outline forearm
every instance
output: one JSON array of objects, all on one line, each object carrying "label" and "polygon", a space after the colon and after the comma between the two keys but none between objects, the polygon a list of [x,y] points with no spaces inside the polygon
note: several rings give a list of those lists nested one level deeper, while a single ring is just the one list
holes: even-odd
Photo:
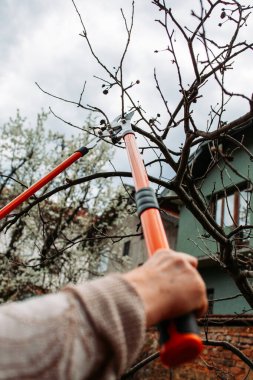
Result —
[{"label": "forearm", "polygon": [[74,379],[94,378],[105,379],[116,379],[128,365],[132,363],[139,351],[143,343],[145,327],[145,317],[142,302],[133,288],[119,276],[110,276],[110,277],[75,287],[70,286],[60,293],[29,300],[24,302],[5,305],[0,308],[0,379]]}]

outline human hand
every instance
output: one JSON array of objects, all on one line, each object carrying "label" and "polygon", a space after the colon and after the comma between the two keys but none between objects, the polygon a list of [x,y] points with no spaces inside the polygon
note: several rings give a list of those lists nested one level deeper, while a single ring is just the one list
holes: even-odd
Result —
[{"label": "human hand", "polygon": [[123,275],[123,276],[136,290],[143,302],[146,313],[146,317],[147,327],[156,324],[161,321],[171,319],[191,312],[195,312],[197,316],[201,316],[206,312],[208,304],[205,285],[197,270],[197,259],[187,254],[176,252],[170,249],[164,249],[158,251],[142,266],[135,269]]}]

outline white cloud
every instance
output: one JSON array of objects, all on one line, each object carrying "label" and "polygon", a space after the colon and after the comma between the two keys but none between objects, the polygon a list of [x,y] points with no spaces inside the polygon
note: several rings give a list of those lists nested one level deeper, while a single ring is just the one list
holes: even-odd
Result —
[{"label": "white cloud", "polygon": [[[0,74],[0,123],[5,122],[19,107],[23,116],[28,116],[32,123],[42,106],[46,111],[50,105],[56,113],[70,121],[81,125],[87,115],[84,111],[43,94],[35,85],[35,80],[47,91],[72,100],[78,100],[84,81],[87,80],[86,90],[82,102],[103,108],[111,118],[120,113],[120,95],[118,90],[112,89],[106,97],[102,92],[101,82],[93,78],[93,74],[104,77],[104,73],[90,54],[84,39],[78,35],[83,30],[71,0],[21,0],[5,0],[0,3],[1,22],[0,27],[1,63]],[[147,116],[152,117],[158,112],[163,114],[161,121],[166,122],[165,108],[160,99],[154,83],[153,70],[155,66],[161,87],[172,110],[180,99],[177,74],[169,53],[165,51],[157,54],[153,51],[165,49],[168,43],[164,29],[154,20],[162,16],[150,1],[136,1],[135,21],[132,39],[125,66],[125,81],[130,82],[139,79],[141,83],[133,88],[132,93],[135,100],[140,100],[147,112]],[[129,21],[131,12],[131,0],[100,0],[86,1],[76,0],[95,50],[110,69],[118,63],[127,37],[120,9],[122,6]],[[245,91],[250,97],[252,77],[252,51],[248,55],[240,59],[235,71],[228,73],[228,90]],[[220,96],[217,88],[211,80],[202,92],[207,97],[199,100],[194,109],[195,114],[199,124],[205,126],[211,103],[216,103]],[[175,47],[181,63],[184,84],[190,82],[193,76],[193,69],[185,43],[180,40],[179,33],[175,32]],[[196,0],[183,1],[179,0],[172,4],[176,15],[183,25],[191,25],[198,22],[190,16],[191,8],[199,9]],[[211,20],[207,30],[223,42],[229,31],[229,22],[221,28],[217,26],[220,21],[220,13],[216,12],[216,19]],[[247,110],[247,104],[236,101],[229,108],[228,119],[236,117]],[[180,128],[174,131],[168,143],[171,148],[179,147],[182,134]],[[51,116],[48,123],[51,128],[66,131],[71,130]],[[249,39],[252,34],[252,22],[248,21],[248,29],[243,30],[243,39]],[[121,168],[126,166],[120,160]]]}]

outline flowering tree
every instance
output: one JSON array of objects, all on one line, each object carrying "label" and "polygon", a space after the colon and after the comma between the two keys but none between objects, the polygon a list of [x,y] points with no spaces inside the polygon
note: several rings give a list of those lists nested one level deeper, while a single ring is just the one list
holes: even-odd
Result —
[{"label": "flowering tree", "polygon": [[[110,185],[110,180],[106,182],[104,178],[96,178],[96,175],[112,157],[113,151],[107,144],[101,143],[99,149],[91,149],[87,156],[76,162],[9,215],[1,221],[1,248],[1,301],[22,298],[30,294],[39,293],[57,288],[69,282],[78,282],[88,277],[90,273],[94,275],[100,275],[97,271],[101,250],[105,249],[109,242],[107,235],[113,227],[118,214],[121,210],[124,217],[124,202],[115,188]],[[44,113],[38,114],[37,125],[33,128],[26,128],[25,121],[18,113],[16,117],[0,128],[0,149],[1,153],[0,182],[1,206],[2,207],[54,168],[82,145],[86,146],[92,139],[84,134],[67,137],[59,133],[48,131],[43,127],[48,115]],[[95,122],[88,120],[83,128],[89,128]],[[79,186],[72,186],[75,181],[79,182]],[[111,249],[107,250],[107,255],[111,255]],[[110,202],[112,197],[116,197],[114,202]],[[89,144],[94,147],[95,142]],[[116,209],[115,202],[119,205]],[[85,177],[89,174],[89,180]]]}]

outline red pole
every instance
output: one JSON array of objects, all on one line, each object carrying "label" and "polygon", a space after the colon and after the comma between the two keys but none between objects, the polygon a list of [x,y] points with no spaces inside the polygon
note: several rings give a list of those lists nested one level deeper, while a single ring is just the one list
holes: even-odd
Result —
[{"label": "red pole", "polygon": [[75,152],[55,168],[49,173],[19,195],[0,210],[0,220],[2,219],[15,209],[22,203],[28,199],[40,189],[57,176],[81,157],[88,153],[89,149],[85,147],[81,147],[78,151]]},{"label": "red pole", "polygon": [[[134,132],[128,132],[123,136],[126,147],[134,181],[136,192],[137,211],[140,216],[143,232],[149,255],[153,255],[158,249],[165,249],[169,248],[169,244],[158,208],[159,208],[155,195],[150,187],[145,167],[136,144]],[[160,344],[161,342],[160,355],[161,361],[167,366],[174,367],[189,361],[193,360],[199,355],[203,348],[203,344],[199,334],[198,328],[194,314],[188,314],[171,321],[164,321],[158,327],[160,334]]]}]

